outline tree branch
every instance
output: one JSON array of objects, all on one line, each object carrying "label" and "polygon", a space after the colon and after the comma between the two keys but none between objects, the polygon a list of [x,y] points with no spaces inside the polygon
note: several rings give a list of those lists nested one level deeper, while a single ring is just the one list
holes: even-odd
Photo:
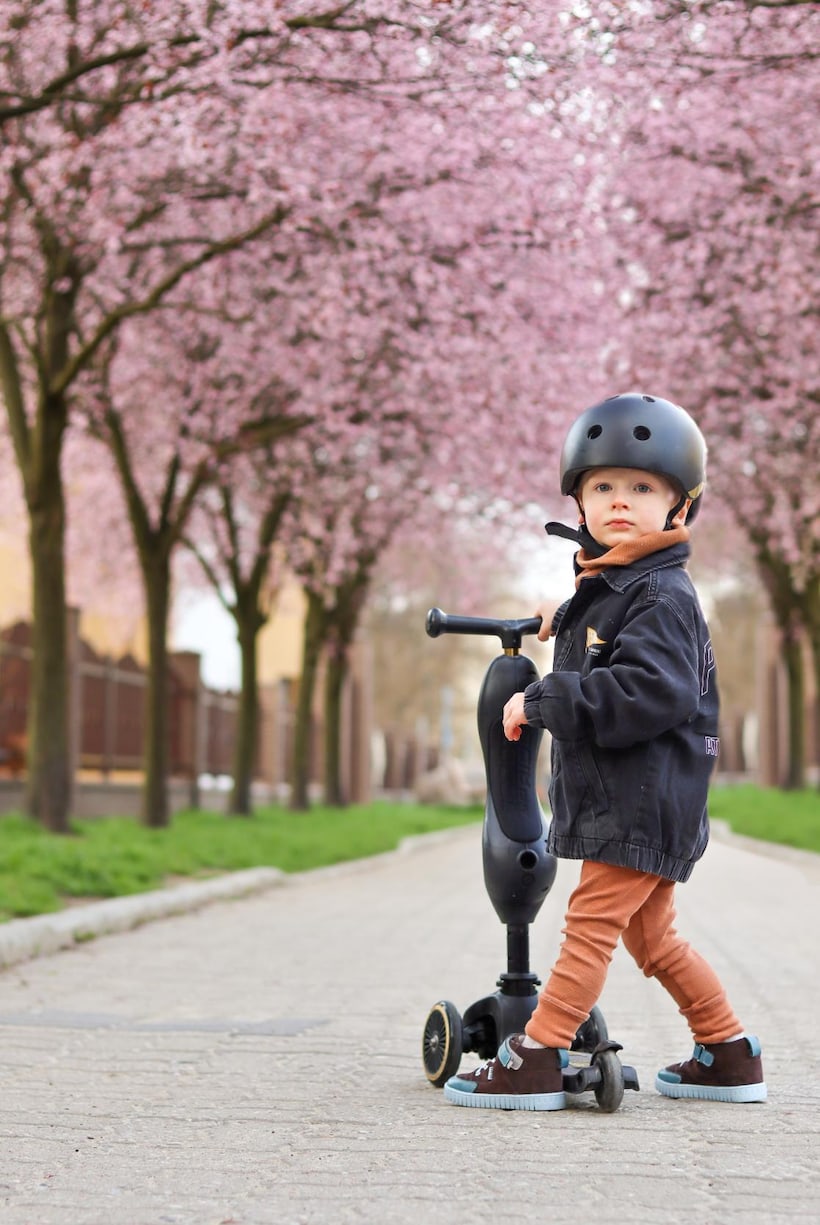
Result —
[{"label": "tree branch", "polygon": [[[9,120],[36,113],[67,99],[69,89],[99,70],[122,64],[136,63],[150,55],[153,45],[150,41],[142,40],[129,46],[77,63],[48,82],[37,95],[0,105],[0,125]],[[312,29],[331,30],[347,33],[370,30],[388,22],[383,18],[342,23],[341,19],[355,6],[355,0],[347,0],[323,13],[293,17],[284,21],[284,28],[290,32]],[[278,37],[278,32],[266,27],[243,30],[234,35],[232,45]],[[197,34],[182,35],[170,40],[167,45],[172,49],[202,45],[206,55],[205,45]],[[12,97],[12,90],[2,90],[0,97]],[[92,100],[85,96],[78,96],[75,100],[87,103]],[[136,91],[142,90],[143,81],[135,84]]]},{"label": "tree branch", "polygon": [[54,394],[63,394],[76,377],[89,363],[103,342],[124,320],[150,311],[187,275],[217,257],[237,249],[256,238],[273,226],[281,223],[291,210],[287,206],[281,205],[247,230],[210,245],[196,256],[180,265],[166,276],[143,298],[138,301],[125,304],[110,313],[102,322],[94,334],[73,356],[50,384],[49,391]]}]

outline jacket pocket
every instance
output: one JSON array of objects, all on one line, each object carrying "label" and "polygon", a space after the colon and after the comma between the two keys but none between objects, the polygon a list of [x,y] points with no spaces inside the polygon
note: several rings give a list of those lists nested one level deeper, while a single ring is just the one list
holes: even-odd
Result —
[{"label": "jacket pocket", "polygon": [[589,807],[594,814],[606,813],[610,807],[609,797],[591,747],[588,743],[581,742],[572,746],[567,753],[567,768],[571,772],[574,787],[578,794],[580,806]]}]

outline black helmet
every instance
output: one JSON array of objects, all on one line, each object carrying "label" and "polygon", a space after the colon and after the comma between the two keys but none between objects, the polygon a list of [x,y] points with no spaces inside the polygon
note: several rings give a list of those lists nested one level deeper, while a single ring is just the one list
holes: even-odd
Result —
[{"label": "black helmet", "polygon": [[628,393],[611,397],[583,412],[571,427],[564,444],[560,464],[561,492],[566,495],[575,495],[580,477],[589,469],[601,467],[624,467],[641,469],[663,475],[679,487],[682,497],[693,500],[686,519],[692,520],[699,509],[706,478],[706,445],[698,426],[684,409],[664,399],[641,393]]}]

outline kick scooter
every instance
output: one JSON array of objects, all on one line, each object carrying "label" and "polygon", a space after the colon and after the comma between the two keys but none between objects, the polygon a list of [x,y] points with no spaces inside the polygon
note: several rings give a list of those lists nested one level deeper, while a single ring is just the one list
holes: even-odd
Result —
[{"label": "kick scooter", "polygon": [[[523,726],[521,740],[509,743],[503,734],[502,711],[508,698],[539,678],[533,661],[520,653],[522,636],[538,632],[542,619],[505,620],[447,615],[436,607],[427,613],[426,630],[434,638],[446,633],[498,636],[503,652],[490,662],[478,698],[478,728],[485,766],[487,792],[482,837],[484,881],[491,902],[507,933],[507,969],[498,978],[496,991],[472,1003],[461,1016],[453,1003],[444,999],[433,1005],[424,1027],[422,1053],[425,1075],[438,1088],[458,1071],[463,1053],[475,1051],[483,1059],[492,1058],[505,1037],[523,1030],[535,1006],[540,983],[529,964],[529,928],[554,882],[558,862],[546,849],[547,823],[536,793],[536,770],[542,730]],[[563,1076],[565,1092],[577,1094],[592,1090],[600,1108],[608,1113],[619,1109],[625,1088],[639,1090],[635,1069],[621,1063],[617,1053],[622,1045],[609,1039],[605,1018],[596,1005],[577,1032]]]}]

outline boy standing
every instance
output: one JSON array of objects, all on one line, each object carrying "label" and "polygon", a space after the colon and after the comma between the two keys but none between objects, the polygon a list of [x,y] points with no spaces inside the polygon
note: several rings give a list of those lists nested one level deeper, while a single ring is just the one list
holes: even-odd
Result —
[{"label": "boy standing", "polygon": [[448,1080],[443,1094],[454,1105],[555,1111],[565,1105],[561,1071],[574,1036],[600,995],[619,937],[645,975],[657,978],[674,999],[696,1039],[692,1058],[659,1071],[655,1086],[662,1095],[743,1103],[766,1099],[758,1038],[745,1034],[713,969],[675,932],[674,885],[687,879],[708,842],[707,789],[718,748],[718,697],[709,631],[685,568],[689,553],[689,522],[696,516],[705,484],[706,445],[695,423],[682,408],[657,397],[627,393],[586,410],[571,427],[561,456],[561,490],[579,503],[576,595],[543,623],[539,638],[556,637],[553,671],[509,699],[502,714],[506,738],[518,741],[525,725],[546,728],[552,734],[551,823],[547,848],[559,857],[583,860],[579,882],[570,899],[561,951],[523,1034],[507,1037],[493,1060]]}]

